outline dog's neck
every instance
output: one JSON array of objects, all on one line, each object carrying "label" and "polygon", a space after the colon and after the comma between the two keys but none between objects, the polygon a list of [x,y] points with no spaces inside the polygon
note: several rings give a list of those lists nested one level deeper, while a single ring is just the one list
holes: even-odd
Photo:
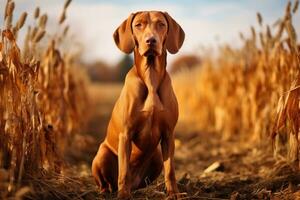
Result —
[{"label": "dog's neck", "polygon": [[146,56],[141,56],[136,48],[134,51],[134,59],[136,70],[138,75],[145,84],[147,88],[149,93],[157,93],[158,90],[161,83],[165,76],[166,72],[166,64],[167,64],[166,60],[167,52],[165,51],[164,50],[160,56],[152,56],[144,57]]}]

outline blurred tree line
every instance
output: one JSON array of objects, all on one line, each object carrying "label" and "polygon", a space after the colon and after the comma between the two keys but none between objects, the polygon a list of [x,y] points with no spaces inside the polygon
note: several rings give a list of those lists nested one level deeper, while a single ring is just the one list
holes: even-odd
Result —
[{"label": "blurred tree line", "polygon": [[124,55],[120,60],[115,66],[110,65],[102,61],[98,61],[90,64],[87,64],[87,71],[89,76],[92,81],[99,82],[123,82],[127,73],[133,65],[133,58],[129,55]]},{"label": "blurred tree line", "polygon": [[[116,65],[117,66],[112,66],[102,61],[98,61],[87,65],[87,71],[89,76],[92,81],[99,82],[123,82],[127,73],[133,65],[133,59],[131,55],[124,55]],[[173,74],[179,72],[183,70],[189,70],[193,68],[201,65],[201,60],[199,56],[190,54],[186,54],[188,55],[183,55],[179,56],[170,64],[169,68],[169,72]]]}]

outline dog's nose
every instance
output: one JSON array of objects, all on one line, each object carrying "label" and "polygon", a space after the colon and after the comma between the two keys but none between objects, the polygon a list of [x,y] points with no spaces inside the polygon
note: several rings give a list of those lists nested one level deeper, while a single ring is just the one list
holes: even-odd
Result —
[{"label": "dog's nose", "polygon": [[151,45],[155,45],[156,44],[156,40],[154,36],[153,36],[146,38],[146,44]]}]

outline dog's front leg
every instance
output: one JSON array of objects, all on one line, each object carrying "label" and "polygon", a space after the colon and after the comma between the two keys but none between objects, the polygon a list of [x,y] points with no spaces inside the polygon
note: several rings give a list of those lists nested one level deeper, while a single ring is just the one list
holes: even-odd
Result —
[{"label": "dog's front leg", "polygon": [[130,159],[131,149],[132,148],[131,143],[131,139],[129,131],[124,131],[126,132],[120,133],[119,137],[118,152],[118,165],[119,163],[118,170],[118,198],[123,199],[127,199],[131,198],[130,189],[131,191],[130,174],[129,163]]},{"label": "dog's front leg", "polygon": [[175,174],[174,163],[174,150],[175,146],[174,141],[174,136],[172,132],[170,133],[171,132],[164,134],[162,137],[161,143],[163,159],[164,167],[165,185],[166,183],[167,192],[169,196],[175,195],[178,193],[178,189],[177,187]]}]

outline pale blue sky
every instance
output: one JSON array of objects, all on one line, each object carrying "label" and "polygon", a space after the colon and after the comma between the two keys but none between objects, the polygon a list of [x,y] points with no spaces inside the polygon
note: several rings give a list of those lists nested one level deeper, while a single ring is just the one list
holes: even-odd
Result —
[{"label": "pale blue sky", "polygon": [[[108,1],[100,0],[73,0],[68,10],[66,23],[71,24],[71,32],[76,35],[78,40],[85,46],[85,52],[83,56],[86,61],[93,61],[99,59],[103,59],[111,63],[115,63],[123,55],[115,46],[112,37],[112,33],[123,20],[132,12],[143,10],[159,10],[166,11],[184,28],[186,35],[186,40],[180,54],[198,51],[200,45],[211,46],[215,46],[221,43],[229,43],[235,46],[240,45],[239,32],[249,33],[250,25],[257,27],[256,12],[262,13],[265,22],[271,24],[283,15],[287,0],[211,0],[163,0],[148,0],[144,1],[136,0],[112,0]],[[64,1],[60,0],[16,0],[16,18],[24,10],[30,13],[37,4],[41,7],[42,12],[47,11],[50,17],[49,30],[54,25],[53,21],[58,19]],[[3,24],[3,13],[6,0],[0,0],[0,24]],[[295,27],[300,34],[300,18],[298,12],[295,17]]]}]

